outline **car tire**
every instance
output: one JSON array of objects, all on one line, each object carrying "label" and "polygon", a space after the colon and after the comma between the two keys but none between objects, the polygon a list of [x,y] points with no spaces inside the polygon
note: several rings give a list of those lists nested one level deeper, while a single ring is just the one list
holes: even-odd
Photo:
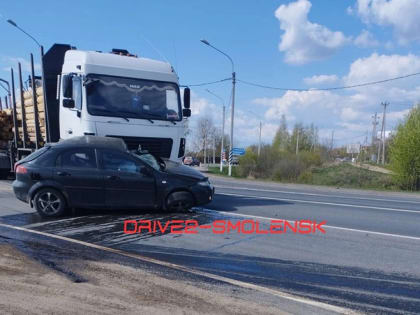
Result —
[{"label": "car tire", "polygon": [[194,199],[191,193],[190,193],[186,191],[181,191],[177,192],[173,192],[167,197],[165,209],[168,212],[180,212],[185,211],[189,209],[194,206]]},{"label": "car tire", "polygon": [[66,209],[66,202],[64,196],[58,190],[51,188],[43,188],[36,193],[33,199],[33,203],[35,208],[41,217],[47,218],[51,218],[58,217],[63,215]]}]

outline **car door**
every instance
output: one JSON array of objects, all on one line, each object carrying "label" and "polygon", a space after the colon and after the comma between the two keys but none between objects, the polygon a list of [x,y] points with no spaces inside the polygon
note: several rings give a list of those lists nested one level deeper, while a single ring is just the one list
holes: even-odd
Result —
[{"label": "car door", "polygon": [[98,168],[95,149],[91,148],[71,148],[63,151],[58,155],[54,172],[54,180],[63,186],[68,195],[71,206],[78,207],[97,207],[105,205],[104,198],[104,186],[103,177]]},{"label": "car door", "polygon": [[110,150],[101,150],[100,153],[101,168],[103,169],[105,194],[106,205],[113,208],[140,208],[153,207],[155,204],[156,195],[155,180],[152,171],[146,172],[142,172],[142,168],[147,168],[142,162],[132,157],[128,153]]}]

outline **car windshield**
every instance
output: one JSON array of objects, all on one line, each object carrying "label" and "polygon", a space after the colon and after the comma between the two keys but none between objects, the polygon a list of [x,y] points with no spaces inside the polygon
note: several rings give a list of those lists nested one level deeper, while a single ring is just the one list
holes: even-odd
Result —
[{"label": "car windshield", "polygon": [[115,116],[129,118],[176,121],[181,120],[181,109],[178,84],[173,83],[118,77],[103,75],[95,75],[91,74],[86,77],[85,81],[87,100],[87,109],[91,115],[102,116]]},{"label": "car windshield", "polygon": [[160,170],[164,169],[164,163],[163,161],[161,162],[156,159],[152,154],[148,153],[144,153],[132,152],[134,156],[138,158],[156,170]]}]

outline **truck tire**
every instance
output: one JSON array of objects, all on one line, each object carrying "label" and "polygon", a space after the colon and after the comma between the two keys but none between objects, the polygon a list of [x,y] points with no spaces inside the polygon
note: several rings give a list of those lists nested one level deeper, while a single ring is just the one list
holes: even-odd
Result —
[{"label": "truck tire", "polygon": [[167,197],[165,210],[168,212],[180,212],[185,211],[189,209],[194,206],[194,199],[191,193],[190,193],[186,191],[181,191],[177,192],[172,193]]},{"label": "truck tire", "polygon": [[58,217],[63,215],[66,209],[66,201],[64,197],[57,189],[49,188],[44,188],[38,191],[35,195],[33,199],[33,203],[37,211],[41,217],[46,218],[53,218]]}]

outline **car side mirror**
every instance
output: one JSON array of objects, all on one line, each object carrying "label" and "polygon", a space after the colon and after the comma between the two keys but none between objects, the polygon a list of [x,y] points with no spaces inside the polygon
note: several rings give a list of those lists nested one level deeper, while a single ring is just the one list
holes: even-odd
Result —
[{"label": "car side mirror", "polygon": [[66,98],[72,98],[73,94],[73,76],[69,74],[70,75],[64,75],[63,78],[62,89],[63,87],[63,96]]},{"label": "car side mirror", "polygon": [[191,115],[191,109],[187,108],[184,108],[182,112],[183,113],[183,117],[190,117]]},{"label": "car side mirror", "polygon": [[184,107],[185,109],[189,109],[190,107],[190,90],[188,87],[184,89]]},{"label": "car side mirror", "polygon": [[63,107],[68,108],[73,108],[75,107],[75,103],[73,99],[63,99]]}]

